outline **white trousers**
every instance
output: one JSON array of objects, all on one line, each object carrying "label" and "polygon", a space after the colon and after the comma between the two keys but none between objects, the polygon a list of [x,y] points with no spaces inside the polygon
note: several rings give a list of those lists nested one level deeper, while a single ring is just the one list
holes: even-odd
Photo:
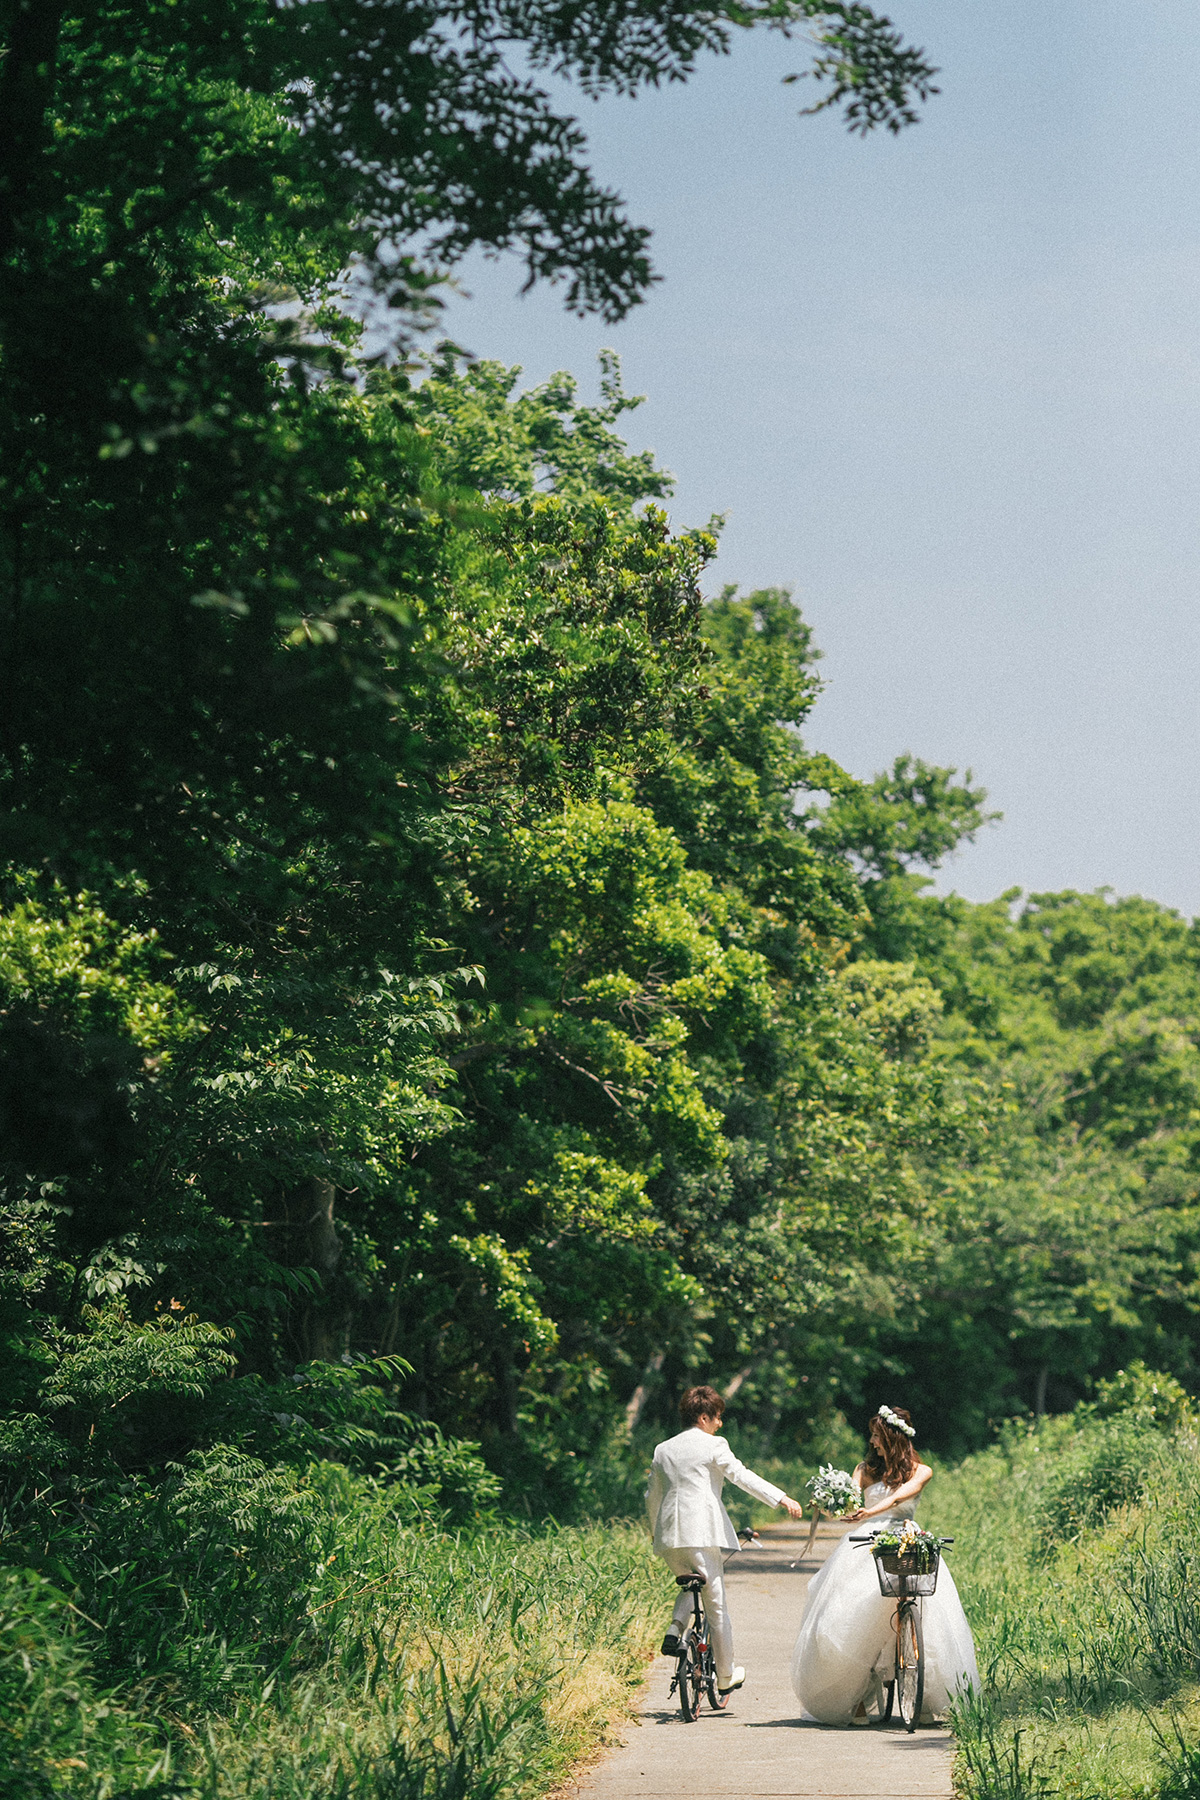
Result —
[{"label": "white trousers", "polygon": [[[707,1577],[703,1594],[704,1609],[710,1626],[711,1640],[719,1686],[731,1681],[734,1666],[732,1630],[726,1603],[724,1576],[725,1551],[715,1547],[664,1548],[657,1551],[674,1575],[685,1575],[694,1571]],[[686,1590],[680,1589],[674,1612],[674,1621],[680,1629],[693,1619],[693,1596]]]}]

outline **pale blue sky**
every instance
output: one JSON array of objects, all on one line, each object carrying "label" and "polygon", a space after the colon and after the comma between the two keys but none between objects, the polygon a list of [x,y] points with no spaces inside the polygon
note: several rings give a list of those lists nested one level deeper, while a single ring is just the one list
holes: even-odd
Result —
[{"label": "pale blue sky", "polygon": [[671,516],[680,525],[730,515],[713,581],[792,586],[823,647],[826,683],[808,739],[866,777],[904,750],[975,771],[1006,818],[950,864],[943,884],[980,899],[1006,889],[1114,886],[1200,914],[1200,470],[1200,9],[1193,0],[1151,0],[1135,10],[1098,0],[896,1],[890,15],[940,64],[942,91],[919,126],[899,137],[850,138],[834,118],[799,119],[805,87],[779,84],[804,58],[777,38],[749,39],[683,89],[577,109],[592,137],[595,167],[652,229],[662,286],[620,327],[567,318],[550,290],[519,299],[517,266],[473,264],[464,277],[473,299],[452,305],[447,329],[476,353],[523,365],[530,382],[566,366],[593,392],[595,351],[610,343],[622,353],[628,388],[650,396],[628,432],[679,477]]}]

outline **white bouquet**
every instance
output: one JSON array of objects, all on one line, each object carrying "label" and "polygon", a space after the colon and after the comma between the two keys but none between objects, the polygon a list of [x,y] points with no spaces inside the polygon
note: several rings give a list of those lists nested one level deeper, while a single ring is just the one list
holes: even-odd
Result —
[{"label": "white bouquet", "polygon": [[814,1503],[822,1512],[835,1517],[843,1517],[858,1510],[862,1504],[862,1493],[859,1485],[850,1474],[831,1465],[823,1465],[816,1476],[809,1479],[806,1485]]}]

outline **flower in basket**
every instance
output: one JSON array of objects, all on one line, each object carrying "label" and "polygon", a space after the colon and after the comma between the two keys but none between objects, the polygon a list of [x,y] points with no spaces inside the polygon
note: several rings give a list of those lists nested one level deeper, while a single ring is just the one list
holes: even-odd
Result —
[{"label": "flower in basket", "polygon": [[836,1519],[858,1511],[862,1504],[861,1488],[850,1473],[823,1464],[815,1477],[809,1479],[806,1485],[814,1503],[824,1513]]},{"label": "flower in basket", "polygon": [[889,1526],[874,1536],[873,1554],[878,1557],[901,1558],[912,1567],[923,1572],[933,1567],[941,1547],[941,1540],[918,1525],[915,1520],[908,1519],[895,1526]]}]

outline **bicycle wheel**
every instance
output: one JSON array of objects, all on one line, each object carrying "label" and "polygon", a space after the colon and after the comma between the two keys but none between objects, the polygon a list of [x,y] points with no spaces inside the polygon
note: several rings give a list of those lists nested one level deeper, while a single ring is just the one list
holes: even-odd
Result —
[{"label": "bicycle wheel", "polygon": [[694,1722],[699,1714],[704,1684],[703,1647],[690,1628],[681,1646],[678,1662],[678,1686],[681,1714],[684,1722]]},{"label": "bicycle wheel", "polygon": [[705,1686],[710,1707],[715,1710],[724,1710],[724,1705],[719,1692],[714,1656],[711,1647],[706,1643],[704,1655]]},{"label": "bicycle wheel", "polygon": [[914,1732],[920,1717],[923,1700],[924,1669],[923,1634],[919,1607],[912,1602],[902,1605],[898,1611],[895,1665],[895,1699],[901,1720],[909,1733]]}]

